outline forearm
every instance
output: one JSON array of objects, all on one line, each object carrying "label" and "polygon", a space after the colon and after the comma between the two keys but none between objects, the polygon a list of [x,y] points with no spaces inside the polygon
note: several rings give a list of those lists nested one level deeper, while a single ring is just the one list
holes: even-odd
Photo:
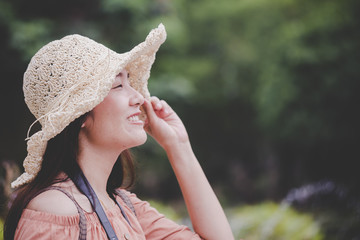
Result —
[{"label": "forearm", "polygon": [[183,194],[194,229],[201,237],[208,240],[213,239],[225,239],[229,240],[234,239],[230,227],[223,210],[201,167],[192,150],[189,142],[172,145],[166,149],[167,154],[178,181]]}]

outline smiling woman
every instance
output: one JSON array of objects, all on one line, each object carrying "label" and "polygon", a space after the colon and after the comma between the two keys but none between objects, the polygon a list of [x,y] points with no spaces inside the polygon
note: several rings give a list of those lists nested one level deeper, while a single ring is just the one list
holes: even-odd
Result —
[{"label": "smiling woman", "polygon": [[[11,186],[17,188],[17,195],[11,207],[5,224],[4,239],[175,239],[234,239],[227,219],[192,150],[186,130],[181,120],[166,102],[155,97],[151,97],[147,88],[147,83],[157,50],[165,40],[166,34],[164,26],[160,26],[151,31],[146,40],[127,53],[119,54],[88,38],[77,35],[71,35],[49,43],[39,50],[32,59],[24,75],[24,90],[25,100],[30,110],[41,124],[41,130],[28,138],[28,154],[24,162],[25,171]],[[146,202],[138,199],[136,195],[125,190],[133,183],[134,177],[133,162],[127,149],[144,144],[148,132],[165,150],[180,185],[195,232],[186,227],[176,224],[159,213]]]}]

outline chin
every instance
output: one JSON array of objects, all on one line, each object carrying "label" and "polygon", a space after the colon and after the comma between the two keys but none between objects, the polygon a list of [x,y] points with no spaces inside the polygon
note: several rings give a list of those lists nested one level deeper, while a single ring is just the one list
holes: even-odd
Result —
[{"label": "chin", "polygon": [[138,138],[134,139],[134,140],[130,147],[136,147],[144,144],[147,140],[147,135],[145,131],[144,132],[144,133],[136,137]]},{"label": "chin", "polygon": [[139,143],[138,146],[141,145],[143,145],[147,140],[147,134],[145,133],[142,139]]}]

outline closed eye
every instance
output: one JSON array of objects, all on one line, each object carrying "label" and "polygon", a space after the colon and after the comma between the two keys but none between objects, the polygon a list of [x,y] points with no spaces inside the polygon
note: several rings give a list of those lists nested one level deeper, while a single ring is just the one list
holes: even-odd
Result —
[{"label": "closed eye", "polygon": [[123,84],[120,84],[116,86],[111,89],[122,88],[123,86]]}]

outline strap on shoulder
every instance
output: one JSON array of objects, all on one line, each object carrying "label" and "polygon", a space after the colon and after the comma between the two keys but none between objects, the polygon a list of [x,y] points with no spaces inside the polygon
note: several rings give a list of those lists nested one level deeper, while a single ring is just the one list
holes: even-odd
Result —
[{"label": "strap on shoulder", "polygon": [[63,189],[63,188],[55,186],[50,186],[39,191],[36,195],[36,196],[46,191],[51,190],[57,190],[63,193],[71,200],[72,200],[76,207],[79,214],[79,229],[80,231],[79,236],[79,240],[86,240],[87,230],[87,225],[86,218],[84,212],[80,206],[76,201],[72,195],[68,192]]},{"label": "strap on shoulder", "polygon": [[130,199],[125,192],[126,191],[124,191],[120,189],[116,189],[115,191],[116,195],[118,195],[130,209],[134,214],[137,218],[137,215],[134,207]]},{"label": "strap on shoulder", "polygon": [[87,197],[96,213],[101,224],[104,229],[109,240],[118,240],[118,239],[114,230],[96,194],[92,187],[81,170],[79,170],[78,173],[71,177],[72,180],[79,190]]}]

